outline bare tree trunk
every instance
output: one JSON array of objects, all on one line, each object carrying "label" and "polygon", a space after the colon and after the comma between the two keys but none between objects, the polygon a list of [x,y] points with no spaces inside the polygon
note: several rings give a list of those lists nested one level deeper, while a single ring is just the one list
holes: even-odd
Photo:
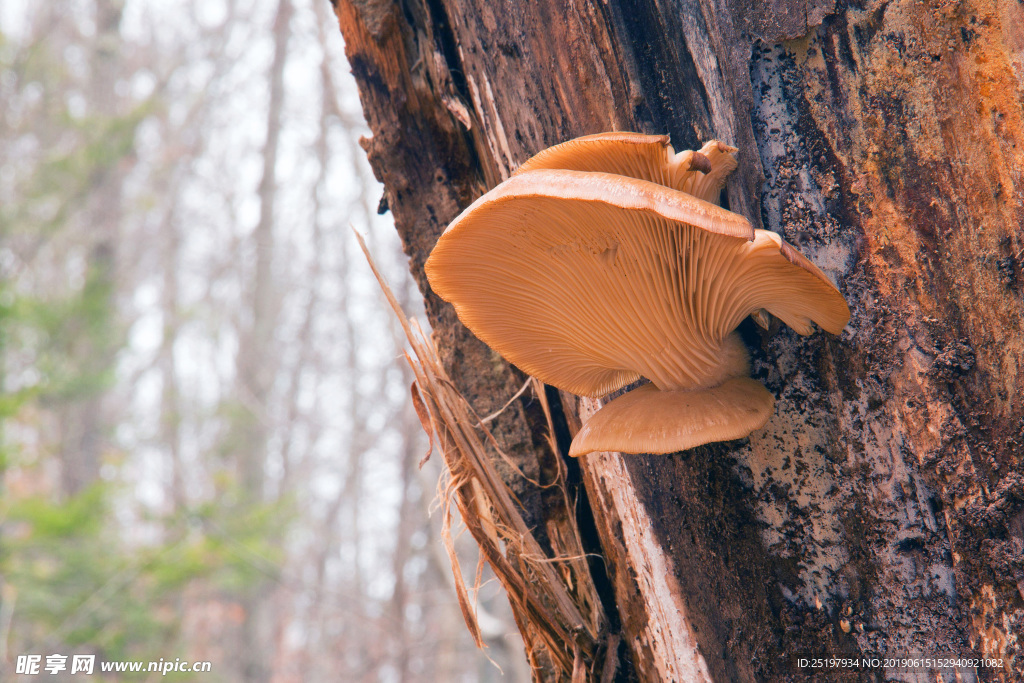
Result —
[{"label": "bare tree trunk", "polygon": [[[284,70],[287,58],[292,8],[290,0],[279,0],[273,25],[274,53],[269,76],[269,96],[263,157],[263,173],[259,184],[260,214],[251,238],[255,261],[247,293],[248,323],[240,340],[237,361],[237,393],[242,403],[229,439],[238,469],[242,509],[264,503],[266,499],[265,480],[269,426],[268,406],[277,364],[274,342],[274,331],[278,315],[278,292],[274,281],[275,225],[278,188],[277,165],[284,98]],[[259,581],[244,589],[240,599],[246,616],[242,625],[240,650],[236,653],[243,680],[258,683],[270,681],[272,644],[275,601],[269,598],[267,582]]]},{"label": "bare tree trunk", "polygon": [[398,671],[398,681],[410,681],[408,645],[410,641],[406,613],[409,597],[409,587],[405,574],[411,555],[412,536],[416,530],[419,510],[412,499],[416,480],[415,469],[418,455],[415,451],[417,422],[411,406],[402,414],[402,428],[405,447],[400,455],[401,465],[399,486],[401,498],[398,511],[398,521],[395,531],[395,548],[392,554],[392,571],[394,575],[394,584],[390,604],[393,622],[395,650],[393,654],[393,662]]},{"label": "bare tree trunk", "polygon": [[181,244],[181,235],[176,213],[172,207],[165,220],[162,232],[167,241],[162,264],[164,268],[161,305],[164,317],[163,336],[158,363],[162,377],[161,414],[161,442],[166,445],[171,468],[170,495],[175,511],[182,511],[187,504],[184,466],[181,444],[182,404],[178,364],[175,351],[180,325],[179,283]]},{"label": "bare tree trunk", "polygon": [[[86,279],[82,294],[83,305],[77,314],[80,318],[69,355],[76,360],[84,377],[85,392],[67,397],[59,409],[59,420],[61,425],[62,489],[66,494],[73,495],[94,482],[99,476],[100,460],[104,439],[103,406],[107,376],[112,372],[116,349],[115,282],[117,275],[117,246],[120,233],[123,168],[121,155],[113,154],[93,177],[88,215],[91,239],[88,244]],[[91,108],[99,115],[100,125],[109,125],[120,113],[114,86],[119,76],[119,57],[116,49],[122,12],[121,2],[97,0],[95,7],[97,39],[92,61],[88,96]]]},{"label": "bare tree trunk", "polygon": [[[1002,658],[1004,668],[964,668],[963,680],[1021,680],[1024,668],[1019,635],[1024,627],[1024,372],[1024,111],[1023,6],[1010,0],[965,0],[954,4],[873,2],[860,6],[766,0],[753,6],[719,0],[499,3],[482,0],[430,0],[387,3],[340,0],[336,8],[373,136],[365,145],[421,287],[447,370],[483,415],[518,377],[460,325],[451,309],[430,292],[421,268],[438,235],[459,210],[538,150],[574,136],[614,129],[670,134],[677,150],[717,137],[739,147],[739,168],[727,187],[728,206],[756,224],[783,234],[837,281],[854,314],[842,336],[799,338],[789,329],[740,328],[754,359],[754,372],[779,399],[772,420],[749,438],[665,457],[594,455],[578,463],[595,523],[589,540],[607,561],[604,603],[629,652],[622,666],[643,680],[876,680],[882,669],[836,673],[801,668],[799,656],[909,655]],[[511,410],[497,430],[502,445],[528,470],[543,456],[526,435],[538,427],[525,410]],[[554,524],[542,497],[520,496],[531,518]],[[595,407],[565,396],[568,430]],[[919,675],[890,668],[887,675],[909,681]]]},{"label": "bare tree trunk", "polygon": [[274,59],[271,67],[266,136],[263,153],[263,172],[258,190],[260,201],[260,216],[251,238],[255,259],[255,267],[248,290],[249,324],[239,348],[237,381],[246,416],[238,448],[240,459],[240,478],[245,492],[256,502],[263,499],[267,433],[266,410],[276,366],[272,353],[274,328],[277,317],[278,293],[274,283],[273,260],[275,249],[274,229],[277,192],[277,164],[284,95],[284,68],[287,58],[291,6],[289,0],[280,0],[274,22]]}]

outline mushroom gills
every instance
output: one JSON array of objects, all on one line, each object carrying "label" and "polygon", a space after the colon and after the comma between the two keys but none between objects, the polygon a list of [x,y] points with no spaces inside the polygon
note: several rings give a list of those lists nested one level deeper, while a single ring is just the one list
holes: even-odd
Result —
[{"label": "mushroom gills", "polygon": [[774,232],[755,229],[746,218],[717,205],[726,176],[736,167],[735,148],[713,140],[697,151],[674,152],[666,137],[616,131],[575,139],[542,151],[464,210],[445,230],[424,266],[432,290],[452,305],[465,326],[519,369],[561,390],[592,397],[607,396],[644,376],[652,384],[617,398],[595,413],[573,440],[571,455],[598,451],[668,454],[707,443],[742,438],[765,425],[773,409],[773,397],[761,384],[749,378],[748,354],[735,329],[748,316],[769,329],[775,318],[805,336],[817,325],[836,335],[846,326],[851,312],[841,293],[822,271]]},{"label": "mushroom gills", "polygon": [[711,388],[691,390],[660,390],[652,384],[647,384],[616,398],[597,411],[583,426],[572,441],[570,455],[574,457],[597,451],[633,453],[667,454],[692,448],[707,443],[742,438],[765,425],[773,412],[774,398],[761,383],[748,377],[735,377]]}]

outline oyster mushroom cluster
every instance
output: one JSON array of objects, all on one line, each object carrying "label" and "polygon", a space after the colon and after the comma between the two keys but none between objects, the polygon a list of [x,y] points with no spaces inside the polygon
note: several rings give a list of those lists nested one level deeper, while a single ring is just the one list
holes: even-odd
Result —
[{"label": "oyster mushroom cluster", "polygon": [[602,397],[644,377],[651,382],[610,401],[591,417],[572,441],[571,456],[597,451],[667,454],[710,442],[741,438],[767,424],[775,400],[760,382],[750,379],[748,353],[735,329],[747,315],[763,322],[766,310],[803,335],[812,333],[812,322],[837,335],[850,319],[845,299],[821,271],[773,232],[754,229],[746,219],[717,205],[726,177],[736,166],[733,148],[714,140],[700,150],[675,153],[666,137],[621,132],[586,136],[552,147],[529,159],[508,179],[475,201],[446,228],[425,265],[432,290],[453,305],[461,321],[478,337],[519,368],[560,389],[584,396]]}]

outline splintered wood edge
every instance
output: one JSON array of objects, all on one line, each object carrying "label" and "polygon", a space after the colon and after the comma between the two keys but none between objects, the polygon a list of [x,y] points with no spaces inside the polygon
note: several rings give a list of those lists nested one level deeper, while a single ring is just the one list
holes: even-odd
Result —
[{"label": "splintered wood edge", "polygon": [[[631,647],[648,647],[650,657],[636,659],[641,677],[650,680],[670,680],[714,683],[688,616],[688,609],[675,576],[674,563],[653,533],[653,521],[642,505],[622,455],[617,453],[594,453],[579,459],[583,478],[598,524],[606,550],[609,567],[624,624],[636,636]],[[579,402],[580,417],[584,422],[602,406],[599,399],[581,398]],[[647,617],[644,623],[631,622],[638,612]],[[637,600],[638,594],[643,608],[628,610]],[[613,533],[609,524],[612,520],[620,533]]]}]

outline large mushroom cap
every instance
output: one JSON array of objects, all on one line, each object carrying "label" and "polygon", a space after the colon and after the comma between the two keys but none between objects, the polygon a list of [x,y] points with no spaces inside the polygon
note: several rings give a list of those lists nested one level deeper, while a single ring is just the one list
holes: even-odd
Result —
[{"label": "large mushroom cap", "polygon": [[432,289],[454,305],[461,320],[485,342],[523,370],[552,385],[582,395],[600,396],[645,376],[662,389],[682,389],[711,386],[723,380],[722,360],[726,337],[747,315],[764,308],[806,335],[812,320],[831,330],[840,330],[849,314],[844,299],[819,271],[792,262],[781,250],[784,243],[773,233],[753,230],[745,218],[685,193],[643,180],[598,172],[535,170],[517,174],[477,200],[448,227],[425,264]]}]

